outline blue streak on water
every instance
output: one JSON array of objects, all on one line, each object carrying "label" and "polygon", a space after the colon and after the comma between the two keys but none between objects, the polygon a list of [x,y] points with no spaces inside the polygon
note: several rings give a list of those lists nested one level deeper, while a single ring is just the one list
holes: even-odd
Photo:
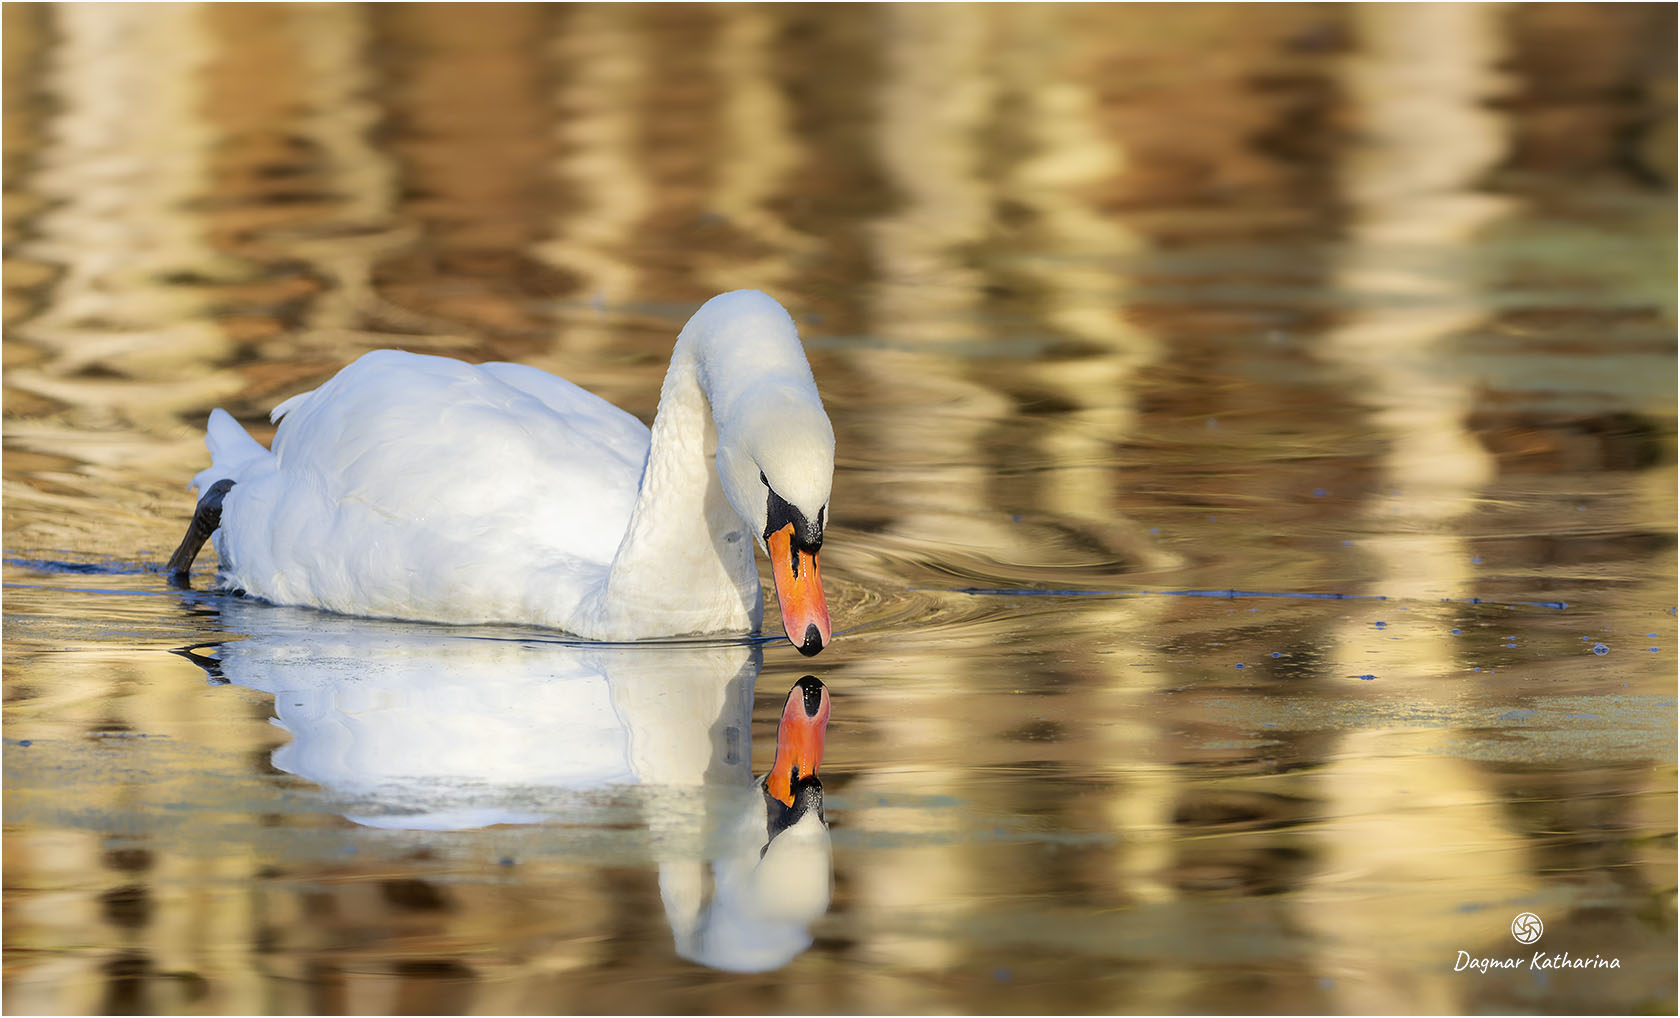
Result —
[{"label": "blue streak on water", "polygon": [[[1095,596],[1114,597],[1137,596],[1173,596],[1223,599],[1256,598],[1390,601],[1389,596],[1377,594],[1349,594],[1334,592],[1257,591],[1229,589],[1160,590],[1120,590],[1052,588],[964,587],[948,589],[944,592],[983,596]],[[1510,601],[1511,606],[1538,607],[1561,611],[1568,609],[1568,603],[1561,601]],[[1496,604],[1472,597],[1468,598],[1440,598],[1440,602],[1454,602],[1474,604]]]},{"label": "blue streak on water", "polygon": [[1138,590],[1132,591],[1091,589],[1045,588],[964,587],[951,589],[946,592],[985,596],[1177,596],[1225,599],[1246,598],[1295,598],[1339,600],[1346,599],[1365,599],[1386,600],[1386,596],[1311,592],[1270,592],[1227,589],[1219,590],[1164,590],[1160,591]]},{"label": "blue streak on water", "polygon": [[[982,596],[1171,596],[1222,599],[1250,598],[1389,601],[1387,595],[1349,594],[1330,592],[1254,591],[1231,589],[1210,589],[1138,591],[1060,588],[965,587],[952,589],[948,592]],[[40,572],[79,575],[130,575],[161,574],[164,568],[160,564],[128,560],[107,560],[99,562],[78,562],[44,559],[13,557],[3,560],[8,564]],[[127,591],[100,589],[53,588],[37,584],[5,583],[4,588],[62,590],[66,592],[131,596],[160,596],[181,591]],[[1567,601],[1516,601],[1510,605],[1567,610]],[[1481,598],[1440,598],[1442,602],[1484,603]],[[771,642],[779,637],[764,636],[758,642]]]},{"label": "blue streak on water", "polygon": [[154,563],[125,560],[107,560],[96,562],[78,562],[14,557],[4,559],[5,564],[47,573],[93,575],[137,575],[162,572],[162,566]]},{"label": "blue streak on water", "polygon": [[173,591],[129,590],[120,590],[93,588],[68,588],[42,584],[6,583],[0,586],[0,589],[29,589],[48,590],[67,593],[82,593],[121,596],[153,597],[174,595],[178,596],[183,592]]},{"label": "blue streak on water", "polygon": [[[460,638],[490,642],[550,645],[583,649],[606,648],[649,648],[745,646],[774,644],[787,638],[781,634],[761,633],[733,636],[724,634],[680,637],[664,637],[630,641],[615,641],[593,640],[563,635],[551,636],[538,634],[486,635],[467,633],[461,634]],[[843,635],[854,630],[835,630],[832,635]]]}]

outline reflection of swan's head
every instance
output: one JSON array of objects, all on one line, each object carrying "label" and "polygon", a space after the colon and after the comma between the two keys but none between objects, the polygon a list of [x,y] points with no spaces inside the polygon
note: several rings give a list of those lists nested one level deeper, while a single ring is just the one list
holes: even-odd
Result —
[{"label": "reflection of swan's head", "polygon": [[816,677],[806,676],[791,689],[778,731],[775,764],[759,783],[756,807],[749,807],[736,828],[732,849],[713,865],[714,887],[710,902],[702,906],[695,872],[677,867],[661,867],[661,891],[676,935],[679,954],[706,965],[736,971],[764,971],[786,963],[810,944],[809,925],[826,912],[830,901],[832,848],[823,810],[823,789],[817,775],[829,713],[829,692]]},{"label": "reflection of swan's head", "polygon": [[[806,675],[799,680],[790,691],[778,729],[775,761],[765,780],[765,792],[771,804],[771,831],[788,826],[797,819],[796,815],[814,806],[820,820],[822,796],[822,788],[817,776],[830,712],[830,698],[826,686],[813,676]],[[775,806],[780,806],[785,816],[778,816]]]},{"label": "reflection of swan's head", "polygon": [[738,291],[712,298],[688,326],[700,338],[702,382],[709,394],[717,432],[717,470],[726,498],[771,559],[784,625],[790,640],[807,656],[819,652],[830,640],[830,622],[817,568],[833,478],[835,438],[791,319],[776,301],[756,291]]},{"label": "reflection of swan's head", "polygon": [[829,898],[830,857],[829,836],[823,809],[823,789],[818,773],[830,710],[829,690],[815,676],[805,676],[791,689],[778,730],[776,759],[764,782],[767,843],[761,851],[757,877],[761,886],[773,890],[766,911],[787,922],[807,922],[826,911]]}]

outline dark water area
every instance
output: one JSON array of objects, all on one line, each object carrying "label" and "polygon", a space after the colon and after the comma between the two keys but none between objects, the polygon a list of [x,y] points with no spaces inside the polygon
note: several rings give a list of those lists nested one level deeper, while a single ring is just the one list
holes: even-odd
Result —
[{"label": "dark water area", "polygon": [[[6,5],[4,9],[4,1006],[5,1013],[1118,1012],[1672,1013],[1676,1006],[1675,12],[1670,5]],[[811,660],[773,636],[598,646],[539,629],[377,622],[267,604],[212,590],[213,552],[180,590],[161,571],[191,512],[208,411],[222,406],[268,443],[268,410],[374,348],[526,363],[564,376],[650,421],[676,332],[711,294],[746,286],[772,293],[796,319],[838,441],[824,564],[836,639]],[[763,854],[761,797],[789,687],[810,673],[833,695],[821,770],[826,832]]]}]

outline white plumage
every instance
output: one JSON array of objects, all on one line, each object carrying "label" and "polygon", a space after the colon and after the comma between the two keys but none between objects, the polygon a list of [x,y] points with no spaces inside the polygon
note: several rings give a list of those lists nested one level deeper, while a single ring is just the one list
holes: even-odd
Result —
[{"label": "white plumage", "polygon": [[756,630],[763,610],[751,545],[764,546],[770,490],[818,524],[825,518],[833,470],[833,434],[791,319],[776,301],[757,291],[736,291],[707,301],[678,337],[652,431],[634,417],[570,382],[528,366],[478,364],[387,350],[366,354],[318,389],[284,400],[272,415],[280,423],[270,452],[221,409],[212,412],[206,439],[214,464],[193,480],[200,490],[231,479],[215,538],[223,582],[270,601],[362,615],[459,623],[522,622],[560,629],[596,640]]}]

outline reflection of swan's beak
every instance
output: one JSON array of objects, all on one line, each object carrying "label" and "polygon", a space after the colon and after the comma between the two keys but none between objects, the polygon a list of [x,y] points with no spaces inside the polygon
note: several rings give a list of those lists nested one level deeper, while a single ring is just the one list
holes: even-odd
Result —
[{"label": "reflection of swan's beak", "polygon": [[820,812],[821,786],[816,777],[821,760],[826,728],[830,713],[829,693],[821,681],[812,676],[805,676],[798,681],[790,692],[778,730],[775,761],[766,779],[766,792],[787,807],[794,808],[796,797],[814,801]]},{"label": "reflection of swan's beak", "polygon": [[816,551],[793,547],[794,524],[790,523],[767,537],[767,543],[785,631],[790,641],[806,656],[815,655],[830,642],[830,619],[822,586]]},{"label": "reflection of swan's beak", "polygon": [[823,789],[815,773],[820,765],[830,707],[829,693],[820,680],[807,675],[792,687],[779,723],[774,764],[768,774],[754,785],[730,829],[730,851],[712,865],[710,898],[700,864],[660,863],[660,894],[675,935],[678,954],[702,964],[735,972],[762,972],[783,966],[812,943],[809,925],[826,912],[832,898],[832,844],[823,813]]}]

